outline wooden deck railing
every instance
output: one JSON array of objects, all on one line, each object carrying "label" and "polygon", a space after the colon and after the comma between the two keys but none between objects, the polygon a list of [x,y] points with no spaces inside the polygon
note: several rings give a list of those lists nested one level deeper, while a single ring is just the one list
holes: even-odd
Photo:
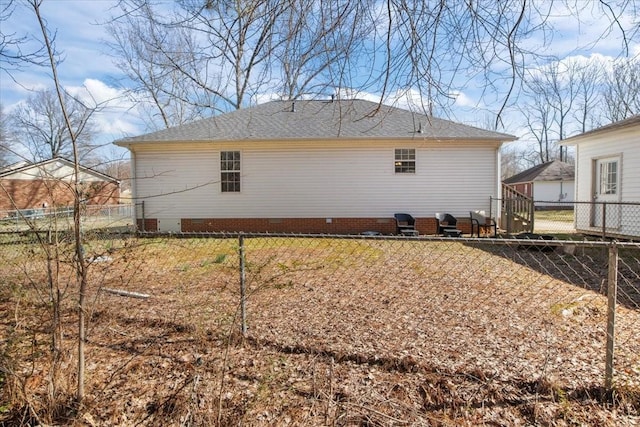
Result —
[{"label": "wooden deck railing", "polygon": [[532,198],[516,190],[509,185],[503,184],[502,187],[501,213],[501,223],[500,228],[506,230],[507,234],[512,234],[522,232],[533,232],[534,226],[534,203]]}]

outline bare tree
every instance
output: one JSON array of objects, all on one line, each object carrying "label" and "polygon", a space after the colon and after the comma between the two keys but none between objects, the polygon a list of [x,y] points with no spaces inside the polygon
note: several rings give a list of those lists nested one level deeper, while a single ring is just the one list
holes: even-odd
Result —
[{"label": "bare tree", "polygon": [[[155,130],[181,124],[209,115],[209,109],[213,101],[189,79],[185,78],[184,73],[174,67],[173,62],[183,63],[187,61],[180,58],[189,54],[182,52],[182,41],[189,37],[180,30],[167,30],[152,19],[146,19],[152,12],[148,11],[141,17],[131,14],[125,15],[119,23],[112,22],[107,27],[112,39],[108,44],[114,53],[115,63],[134,85],[128,89],[128,95],[147,124],[148,128]],[[172,52],[171,60],[167,59],[166,52]]]},{"label": "bare tree", "polygon": [[603,89],[603,96],[606,107],[604,113],[605,119],[609,122],[616,122],[640,113],[640,58],[635,58],[628,60],[624,60],[615,64],[607,80]]},{"label": "bare tree", "polygon": [[[71,263],[75,273],[75,284],[78,290],[77,311],[78,326],[77,353],[77,368],[76,372],[77,386],[75,396],[75,401],[78,406],[82,405],[85,393],[84,389],[85,375],[85,359],[87,292],[87,262],[85,258],[80,218],[80,206],[82,195],[82,187],[79,177],[79,163],[80,157],[78,136],[87,126],[86,115],[80,122],[77,129],[73,121],[68,96],[61,86],[57,68],[59,57],[56,51],[51,34],[41,13],[41,5],[43,0],[27,0],[26,2],[33,11],[41,32],[42,40],[52,77],[53,87],[53,99],[57,100],[62,126],[62,131],[68,135],[59,139],[68,139],[74,164],[74,175],[69,188],[73,194],[73,255]],[[61,305],[63,296],[58,269],[62,259],[61,248],[57,240],[51,244],[45,240],[38,234],[40,245],[46,254],[47,264],[47,273],[52,314],[52,323],[51,328],[53,361],[50,376],[52,378],[50,392],[52,407],[59,406],[55,379],[62,351],[62,335]]]},{"label": "bare tree", "polygon": [[0,167],[4,166],[10,162],[10,158],[13,157],[8,145],[9,143],[9,133],[8,118],[1,103],[0,103]]},{"label": "bare tree", "polygon": [[[117,38],[112,45],[117,55],[126,58],[119,64],[137,83],[137,90],[151,99],[164,124],[175,124],[183,118],[179,115],[171,116],[168,101],[177,108],[190,110],[201,116],[209,115],[213,112],[239,108],[260,92],[260,88],[269,86],[267,75],[273,51],[284,42],[275,36],[280,33],[279,27],[290,3],[277,0],[266,0],[255,2],[234,1],[230,2],[206,2],[187,0],[179,1],[169,19],[144,0],[129,0],[121,3],[124,12],[122,20],[112,23],[110,32]],[[134,37],[135,50],[127,43]],[[138,61],[146,62],[145,66],[137,66]]]},{"label": "bare tree", "polygon": [[317,2],[263,0],[258,2],[203,2],[187,0],[180,1],[170,20],[146,0],[128,0],[121,3],[124,14],[108,26],[113,39],[110,44],[119,66],[136,84],[131,96],[150,106],[153,113],[149,118],[150,128],[166,127],[186,122],[198,117],[207,117],[216,112],[240,108],[265,96],[291,100],[301,96],[333,93],[337,74],[344,85],[345,64],[356,56],[358,43],[374,30],[368,18],[367,2],[349,2],[341,4],[324,0]]},{"label": "bare tree", "polygon": [[521,107],[521,112],[523,116],[530,135],[535,139],[537,146],[533,151],[536,155],[530,159],[533,165],[548,162],[552,155],[551,153],[555,147],[554,128],[556,121],[556,109],[553,108],[554,96],[549,87],[544,73],[532,72],[525,82],[525,91],[528,95],[527,102],[523,103]]},{"label": "bare tree", "polygon": [[35,65],[40,66],[46,64],[46,53],[43,46],[39,43],[34,44],[30,43],[31,37],[25,32],[24,34],[10,33],[5,32],[3,23],[10,20],[16,8],[22,6],[17,0],[5,0],[0,3],[0,71],[4,72],[9,78],[13,79],[13,73],[20,70],[29,65]]},{"label": "bare tree", "polygon": [[598,106],[600,99],[600,90],[603,82],[604,74],[603,65],[597,61],[591,61],[576,70],[577,88],[575,106],[573,114],[573,118],[579,127],[577,130],[583,132],[598,126],[600,122],[600,118],[601,110]]},{"label": "bare tree", "polygon": [[525,80],[525,93],[520,110],[529,132],[535,139],[537,143],[536,155],[538,162],[544,163],[556,159],[568,161],[568,154],[561,141],[576,131],[585,131],[590,123],[596,123],[598,114],[597,104],[601,75],[599,64],[586,61],[580,58],[570,58],[563,61],[554,61],[529,72]]},{"label": "bare tree", "polygon": [[505,179],[515,175],[523,170],[520,166],[520,160],[521,150],[513,145],[506,145],[501,150],[501,179]]},{"label": "bare tree", "polygon": [[273,51],[273,59],[269,67],[273,70],[275,87],[273,91],[283,99],[295,99],[302,96],[322,94],[335,94],[335,87],[350,86],[351,80],[346,79],[345,65],[354,60],[362,50],[362,43],[368,33],[374,30],[374,22],[369,19],[368,10],[366,2],[348,2],[340,3],[324,0],[312,3],[301,0],[291,0],[289,6],[280,20],[283,29],[281,37],[282,41]]},{"label": "bare tree", "polygon": [[93,115],[100,109],[96,106],[89,107],[72,97],[67,92],[62,92],[62,99],[68,116],[65,117],[56,92],[51,90],[44,90],[36,92],[14,110],[9,116],[14,134],[14,144],[22,144],[27,151],[31,154],[32,160],[38,161],[58,157],[73,157],[73,141],[67,128],[67,120],[74,130],[80,158],[87,160],[93,155],[97,145],[93,142],[95,135],[95,128],[92,122]]},{"label": "bare tree", "polygon": [[[26,120],[19,120],[18,117],[25,119],[30,116],[12,115],[5,120],[3,112],[2,121],[3,125],[2,140],[4,151],[19,156],[16,141],[30,134],[41,144],[47,144],[53,155],[61,153],[64,147],[63,141],[68,141],[76,164],[75,182],[72,189],[75,195],[74,214],[79,211],[79,199],[77,189],[78,174],[75,130],[67,110],[70,99],[61,89],[57,75],[56,65],[59,60],[53,47],[53,38],[40,14],[41,0],[28,0],[21,4],[31,8],[36,17],[42,33],[39,54],[24,54],[19,46],[3,44],[2,60],[7,60],[12,69],[4,69],[8,74],[27,63],[38,65],[50,64],[56,92],[42,92],[40,97],[32,97],[31,103],[34,121],[30,123]],[[50,240],[41,233],[34,232],[40,250],[32,253],[42,253],[46,274],[45,279],[26,278],[41,296],[43,304],[51,318],[43,322],[49,332],[50,342],[50,364],[47,371],[48,375],[47,400],[49,413],[53,414],[63,398],[63,393],[59,386],[64,351],[63,334],[63,297],[70,284],[64,282],[61,272],[61,266],[66,260],[55,228],[56,220],[50,223]],[[78,215],[75,224],[76,236],[74,249],[76,255],[71,262],[75,265],[82,296],[83,276],[86,280],[83,257],[77,255],[82,252]],[[44,186],[51,193],[56,185],[68,186],[68,184],[50,178],[46,171],[42,170]],[[15,211],[33,232],[37,226],[25,217],[20,210]],[[80,133],[88,127],[86,115],[78,124]],[[0,189],[15,206],[8,189],[0,185]],[[82,400],[82,390],[79,384],[77,396],[78,403]],[[26,43],[27,38],[13,38],[17,44]],[[84,382],[83,373],[79,362],[78,375]],[[27,406],[37,421],[38,417],[31,405]],[[36,135],[39,131],[41,135],[47,134],[47,138],[38,140]],[[47,117],[42,122],[38,122],[41,112]],[[80,297],[78,304],[84,311],[84,302]],[[10,127],[12,132],[5,132],[5,126]],[[83,331],[79,328],[81,338],[84,340]],[[24,385],[21,393],[27,393]],[[25,402],[30,402],[29,398],[25,396]],[[68,132],[68,138],[62,134]]]},{"label": "bare tree", "polygon": [[562,161],[566,161],[565,147],[561,146],[561,141],[567,136],[570,119],[574,111],[574,107],[578,94],[580,71],[582,67],[577,61],[570,59],[566,61],[560,61],[551,63],[546,72],[546,79],[548,83],[548,87],[551,91],[551,107],[555,112],[555,126],[557,130],[557,140],[555,141],[558,152],[557,158]]},{"label": "bare tree", "polygon": [[[437,108],[446,115],[455,100],[454,94],[481,80],[483,96],[498,104],[496,119],[500,123],[502,113],[518,93],[527,62],[543,56],[543,49],[552,39],[552,2],[529,2],[521,0],[458,2],[425,2],[421,0],[405,0],[340,2],[291,0],[229,1],[181,0],[170,13],[147,0],[122,0],[120,4],[124,13],[112,26],[119,39],[114,45],[116,54],[125,53],[121,66],[130,68],[140,90],[159,107],[158,94],[190,104],[201,114],[238,108],[270,93],[288,99],[304,96],[367,92],[378,94],[381,99],[410,90],[419,92],[424,102],[423,109],[430,114]],[[623,50],[637,34],[624,27],[619,17],[624,13],[635,16],[638,12],[627,2],[611,7],[607,1],[599,3],[600,11],[612,24],[608,31],[618,31],[624,35]],[[526,42],[534,37],[544,42],[539,51],[528,50]],[[566,0],[564,5],[578,17],[583,10]],[[142,49],[129,49],[122,41],[131,41]],[[567,112],[563,109],[560,120],[564,123]],[[179,76],[180,84],[175,84],[175,76]],[[165,126],[169,121],[161,114]]]}]

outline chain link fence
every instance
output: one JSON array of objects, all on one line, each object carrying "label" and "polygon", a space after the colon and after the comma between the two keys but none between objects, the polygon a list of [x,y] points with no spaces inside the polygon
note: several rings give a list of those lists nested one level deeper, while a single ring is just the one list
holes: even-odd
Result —
[{"label": "chain link fence", "polygon": [[[407,424],[544,423],[568,417],[577,422],[614,421],[637,422],[640,397],[640,244],[623,242],[370,236],[326,236],[233,234],[117,234],[87,229],[84,238],[91,298],[88,351],[92,401],[102,403],[89,408],[100,422],[150,425],[168,417],[179,423],[221,424],[253,420],[254,424],[292,423],[348,425],[374,421],[372,425]],[[5,383],[9,371],[36,390],[44,373],[47,324],[48,278],[55,273],[67,303],[63,320],[69,335],[73,335],[74,273],[71,268],[73,238],[65,233],[0,233]],[[615,391],[614,412],[599,400]],[[585,401],[595,405],[586,411]]]},{"label": "chain link fence", "polygon": [[[7,232],[56,229],[71,229],[73,222],[73,206],[64,206],[62,207],[49,207],[13,210],[0,210],[0,232]],[[133,221],[134,205],[130,204],[106,205],[92,205],[82,204],[81,209],[82,226],[90,229],[133,230]]]},{"label": "chain link fence", "polygon": [[[500,212],[503,219],[503,231],[509,231],[504,224],[509,223],[514,229],[511,234],[522,232],[561,234],[566,238],[573,239],[582,239],[584,235],[608,240],[612,238],[630,240],[640,240],[640,202],[592,201],[552,201],[525,199],[495,199],[491,198],[492,213]],[[508,209],[512,205],[519,207],[513,212]],[[514,221],[507,221],[510,214],[514,216]]]}]

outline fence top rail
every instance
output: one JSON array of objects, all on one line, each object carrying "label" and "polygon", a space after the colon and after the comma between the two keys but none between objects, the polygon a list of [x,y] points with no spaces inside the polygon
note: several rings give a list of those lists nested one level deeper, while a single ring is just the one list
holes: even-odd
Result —
[{"label": "fence top rail", "polygon": [[[602,204],[611,205],[638,206],[640,206],[640,202],[630,201],[609,201],[605,202],[601,201],[577,201],[555,200],[548,200],[537,199],[533,200],[534,204],[546,203],[550,204],[559,205],[604,205]],[[495,198],[492,200],[499,201],[505,201],[520,200],[517,198],[504,197],[502,198]]]},{"label": "fence top rail", "polygon": [[565,240],[555,239],[551,240],[539,239],[507,238],[483,238],[461,237],[455,238],[431,235],[415,236],[387,235],[352,234],[322,234],[300,233],[265,233],[229,232],[163,232],[140,231],[136,233],[139,237],[148,238],[160,237],[167,238],[217,238],[226,239],[243,237],[248,238],[289,238],[312,239],[336,239],[369,240],[416,241],[428,241],[470,243],[480,243],[519,246],[533,246],[554,247],[569,246],[592,247],[606,247],[615,246],[619,247],[640,248],[640,242],[630,242],[614,240],[607,241],[585,240]]},{"label": "fence top rail", "polygon": [[[26,216],[31,215],[35,213],[47,215],[53,215],[61,213],[73,212],[73,206],[69,205],[70,206],[58,206],[36,207],[17,209],[0,209],[0,219],[19,219],[21,213]],[[121,203],[119,204],[83,204],[82,208],[99,210],[109,210],[126,209],[135,205],[128,203]]]}]

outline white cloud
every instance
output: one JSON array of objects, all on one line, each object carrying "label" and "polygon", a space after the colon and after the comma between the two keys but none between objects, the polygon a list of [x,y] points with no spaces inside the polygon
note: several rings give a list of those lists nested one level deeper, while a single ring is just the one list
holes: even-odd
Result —
[{"label": "white cloud", "polygon": [[121,105],[124,102],[125,98],[123,90],[111,87],[101,81],[96,79],[89,78],[84,80],[84,86],[87,90],[98,103],[108,103],[110,104],[116,102]]},{"label": "white cloud", "polygon": [[129,119],[124,119],[122,115],[109,114],[105,114],[100,122],[100,126],[103,133],[110,136],[110,139],[117,139],[129,135],[135,135],[141,132],[138,125]]},{"label": "white cloud", "polygon": [[450,94],[455,100],[454,104],[458,107],[466,108],[470,108],[479,107],[478,102],[470,98],[466,93],[462,92],[455,92]]},{"label": "white cloud", "polygon": [[85,79],[83,86],[73,86],[65,88],[69,93],[78,98],[89,107],[98,107],[98,111],[94,114],[93,118],[98,132],[98,140],[106,143],[125,136],[134,135],[141,132],[141,121],[135,112],[134,105],[129,98],[125,96],[124,90],[112,87],[97,79]]}]

